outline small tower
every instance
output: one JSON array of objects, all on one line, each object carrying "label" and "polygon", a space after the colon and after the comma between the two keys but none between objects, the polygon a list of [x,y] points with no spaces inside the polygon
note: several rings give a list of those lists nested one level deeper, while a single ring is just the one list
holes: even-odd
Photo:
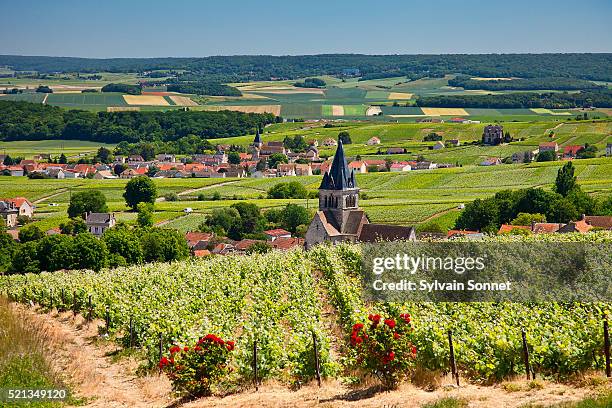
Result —
[{"label": "small tower", "polygon": [[259,150],[263,145],[263,144],[259,131],[259,127],[256,132],[256,133],[252,146],[257,147]]},{"label": "small tower", "polygon": [[358,209],[358,205],[359,189],[357,185],[354,171],[349,169],[345,156],[342,142],[339,139],[338,147],[329,172],[324,174],[323,179],[319,188],[319,211],[330,211],[341,231],[343,231],[343,227],[346,222],[350,211]]}]

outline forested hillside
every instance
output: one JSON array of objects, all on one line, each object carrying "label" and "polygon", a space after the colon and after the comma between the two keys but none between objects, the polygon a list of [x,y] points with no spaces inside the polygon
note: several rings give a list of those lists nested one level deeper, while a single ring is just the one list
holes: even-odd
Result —
[{"label": "forested hillside", "polygon": [[379,78],[399,76],[408,76],[413,79],[426,76],[439,76],[449,73],[462,73],[468,75],[486,77],[520,77],[524,78],[567,77],[593,80],[612,81],[612,73],[609,68],[612,63],[612,54],[486,54],[412,55],[380,55],[334,54],[296,56],[217,56],[202,58],[123,58],[101,59],[62,57],[22,56],[0,55],[0,66],[8,66],[14,69],[43,72],[140,72],[159,69],[185,69],[203,76],[226,82],[245,81],[249,80],[290,79],[328,74],[358,76],[369,78]]}]

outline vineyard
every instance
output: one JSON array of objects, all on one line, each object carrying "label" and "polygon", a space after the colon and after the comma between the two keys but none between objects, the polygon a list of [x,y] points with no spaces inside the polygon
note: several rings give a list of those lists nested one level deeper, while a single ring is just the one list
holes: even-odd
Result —
[{"label": "vineyard", "polygon": [[[362,300],[362,284],[357,272],[361,266],[361,248],[354,244],[319,246],[309,251],[273,252],[249,256],[232,256],[163,264],[153,264],[93,272],[79,271],[18,275],[0,277],[0,292],[17,301],[38,303],[44,309],[73,310],[87,317],[107,320],[109,335],[125,348],[132,346],[141,349],[146,356],[146,364],[153,368],[172,345],[194,344],[201,336],[211,333],[236,342],[231,363],[234,368],[228,379],[237,383],[248,383],[253,379],[253,342],[257,342],[257,370],[261,379],[277,379],[289,384],[300,384],[316,377],[313,337],[316,339],[321,377],[344,377],[355,374],[350,369],[355,362],[350,339],[356,323],[368,323],[368,316],[374,313],[396,319],[408,312],[412,317],[411,338],[417,351],[415,362],[418,369],[440,374],[448,372],[449,351],[447,332],[452,329],[457,367],[462,377],[476,382],[489,383],[525,373],[521,331],[525,332],[531,358],[531,372],[537,376],[548,378],[565,378],[573,374],[605,367],[602,316],[612,312],[612,304],[431,303],[367,304]],[[514,237],[492,238],[499,241],[533,239],[589,240],[611,244],[611,232],[597,232],[586,236],[569,234],[552,237]]]}]

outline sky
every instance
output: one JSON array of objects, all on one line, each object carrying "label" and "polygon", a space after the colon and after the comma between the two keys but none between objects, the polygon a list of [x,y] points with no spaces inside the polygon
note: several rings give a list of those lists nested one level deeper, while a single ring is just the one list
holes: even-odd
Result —
[{"label": "sky", "polygon": [[0,54],[94,57],[193,57],[246,54],[295,55],[328,53],[402,54],[475,53],[607,52],[612,52],[612,0],[555,1],[521,0],[506,1],[448,0],[368,0],[310,0],[306,1],[284,0],[145,0],[110,0],[98,1],[76,0],[28,1],[0,0],[3,19],[0,25]]}]

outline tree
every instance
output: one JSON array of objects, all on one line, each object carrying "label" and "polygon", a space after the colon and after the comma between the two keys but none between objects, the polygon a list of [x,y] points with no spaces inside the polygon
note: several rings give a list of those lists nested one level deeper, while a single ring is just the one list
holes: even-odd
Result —
[{"label": "tree", "polygon": [[533,222],[546,222],[546,215],[538,213],[533,214],[529,213],[519,213],[516,218],[512,220],[511,225],[520,226],[531,226]]},{"label": "tree", "polygon": [[557,158],[556,152],[548,150],[538,154],[536,157],[536,161],[539,162],[555,161]]},{"label": "tree", "polygon": [[[115,227],[106,230],[101,238],[105,243],[110,254],[121,256],[125,262],[126,265],[137,264],[143,262],[143,253],[140,240],[134,232],[125,227]],[[119,264],[116,259],[114,264]]]},{"label": "tree", "polygon": [[217,234],[222,236],[227,234],[227,233],[235,222],[240,218],[240,215],[236,208],[228,207],[222,208],[215,208],[207,218],[204,224]]},{"label": "tree", "polygon": [[294,181],[289,183],[280,183],[276,184],[269,189],[267,194],[268,198],[276,199],[297,198],[308,198],[308,191],[300,182]]},{"label": "tree", "polygon": [[38,225],[34,224],[30,224],[20,229],[18,235],[20,242],[23,243],[32,241],[36,241],[44,237],[45,234]]},{"label": "tree", "polygon": [[485,199],[477,199],[471,203],[467,204],[456,221],[456,229],[463,229],[478,230],[484,232],[494,232],[498,230],[500,226],[499,219],[499,209],[494,198],[489,198]]},{"label": "tree", "polygon": [[295,233],[298,226],[308,224],[310,221],[310,215],[307,209],[301,206],[294,204],[288,204],[285,208],[282,215],[282,224],[285,229],[293,233]]},{"label": "tree", "polygon": [[340,133],[339,131],[338,137],[339,141],[340,141],[344,144],[350,144],[352,143],[349,132],[345,131],[341,131]]},{"label": "tree", "polygon": [[185,237],[176,230],[156,228],[151,228],[142,234],[140,240],[143,252],[144,262],[169,262],[186,258],[189,254],[189,250]]},{"label": "tree", "polygon": [[253,244],[245,251],[247,255],[256,254],[261,254],[266,253],[272,250],[272,246],[266,242],[262,241],[260,241]]},{"label": "tree", "polygon": [[266,224],[266,219],[261,213],[260,209],[256,204],[243,202],[232,204],[230,208],[233,208],[237,210],[240,216],[231,226],[228,231],[228,237],[238,240],[243,238],[244,235],[248,235],[260,233],[263,231]]},{"label": "tree", "polygon": [[86,213],[91,212],[100,213],[107,212],[108,208],[106,203],[106,199],[102,192],[98,190],[87,190],[72,194],[67,212],[69,217],[73,218],[75,217],[82,216]]},{"label": "tree", "polygon": [[231,164],[235,165],[239,165],[241,161],[240,154],[237,152],[233,151],[228,154],[228,163]]},{"label": "tree", "polygon": [[18,246],[18,247],[14,254],[10,271],[13,273],[40,273],[40,266],[38,258],[38,243],[34,241],[30,241]]},{"label": "tree", "polygon": [[89,269],[98,271],[107,265],[108,259],[108,251],[106,245],[103,240],[97,238],[89,233],[84,233],[77,235],[74,239],[74,250],[76,255],[74,268]]},{"label": "tree", "polygon": [[59,164],[67,164],[67,158],[64,153],[61,153],[59,160]]},{"label": "tree", "polygon": [[44,271],[54,271],[62,269],[71,269],[77,263],[77,259],[80,255],[74,248],[74,238],[69,235],[58,234],[45,237],[39,241],[38,248],[37,257],[40,265],[40,269]]},{"label": "tree", "polygon": [[576,177],[574,174],[574,167],[572,162],[568,161],[560,170],[559,168],[557,175],[555,183],[555,191],[565,197],[573,190],[577,187],[576,181]]},{"label": "tree", "polygon": [[83,232],[87,232],[87,226],[83,218],[77,216],[77,217],[72,218],[66,222],[60,224],[60,229],[62,234],[71,235],[76,235]]},{"label": "tree", "polygon": [[142,228],[147,228],[153,226],[153,204],[145,202],[141,202],[137,204],[137,209],[138,213],[137,218],[137,224]]},{"label": "tree", "polygon": [[153,204],[157,196],[157,189],[155,183],[148,176],[139,176],[134,178],[133,178],[126,184],[125,191],[123,195],[127,205],[133,210],[137,210],[138,203],[144,202]]},{"label": "tree", "polygon": [[100,147],[98,150],[94,160],[103,163],[108,163],[110,162],[111,152],[110,150],[104,147]]},{"label": "tree", "polygon": [[[5,272],[10,268],[13,256],[16,251],[18,247],[17,243],[10,234],[6,233],[6,230],[0,227],[0,248],[3,248],[0,251],[0,275]],[[4,224],[1,217],[0,219],[0,223]]]},{"label": "tree", "polygon": [[268,167],[271,168],[276,168],[278,164],[283,163],[288,163],[288,159],[287,156],[281,153],[275,153],[271,155],[270,155],[268,159]]}]

